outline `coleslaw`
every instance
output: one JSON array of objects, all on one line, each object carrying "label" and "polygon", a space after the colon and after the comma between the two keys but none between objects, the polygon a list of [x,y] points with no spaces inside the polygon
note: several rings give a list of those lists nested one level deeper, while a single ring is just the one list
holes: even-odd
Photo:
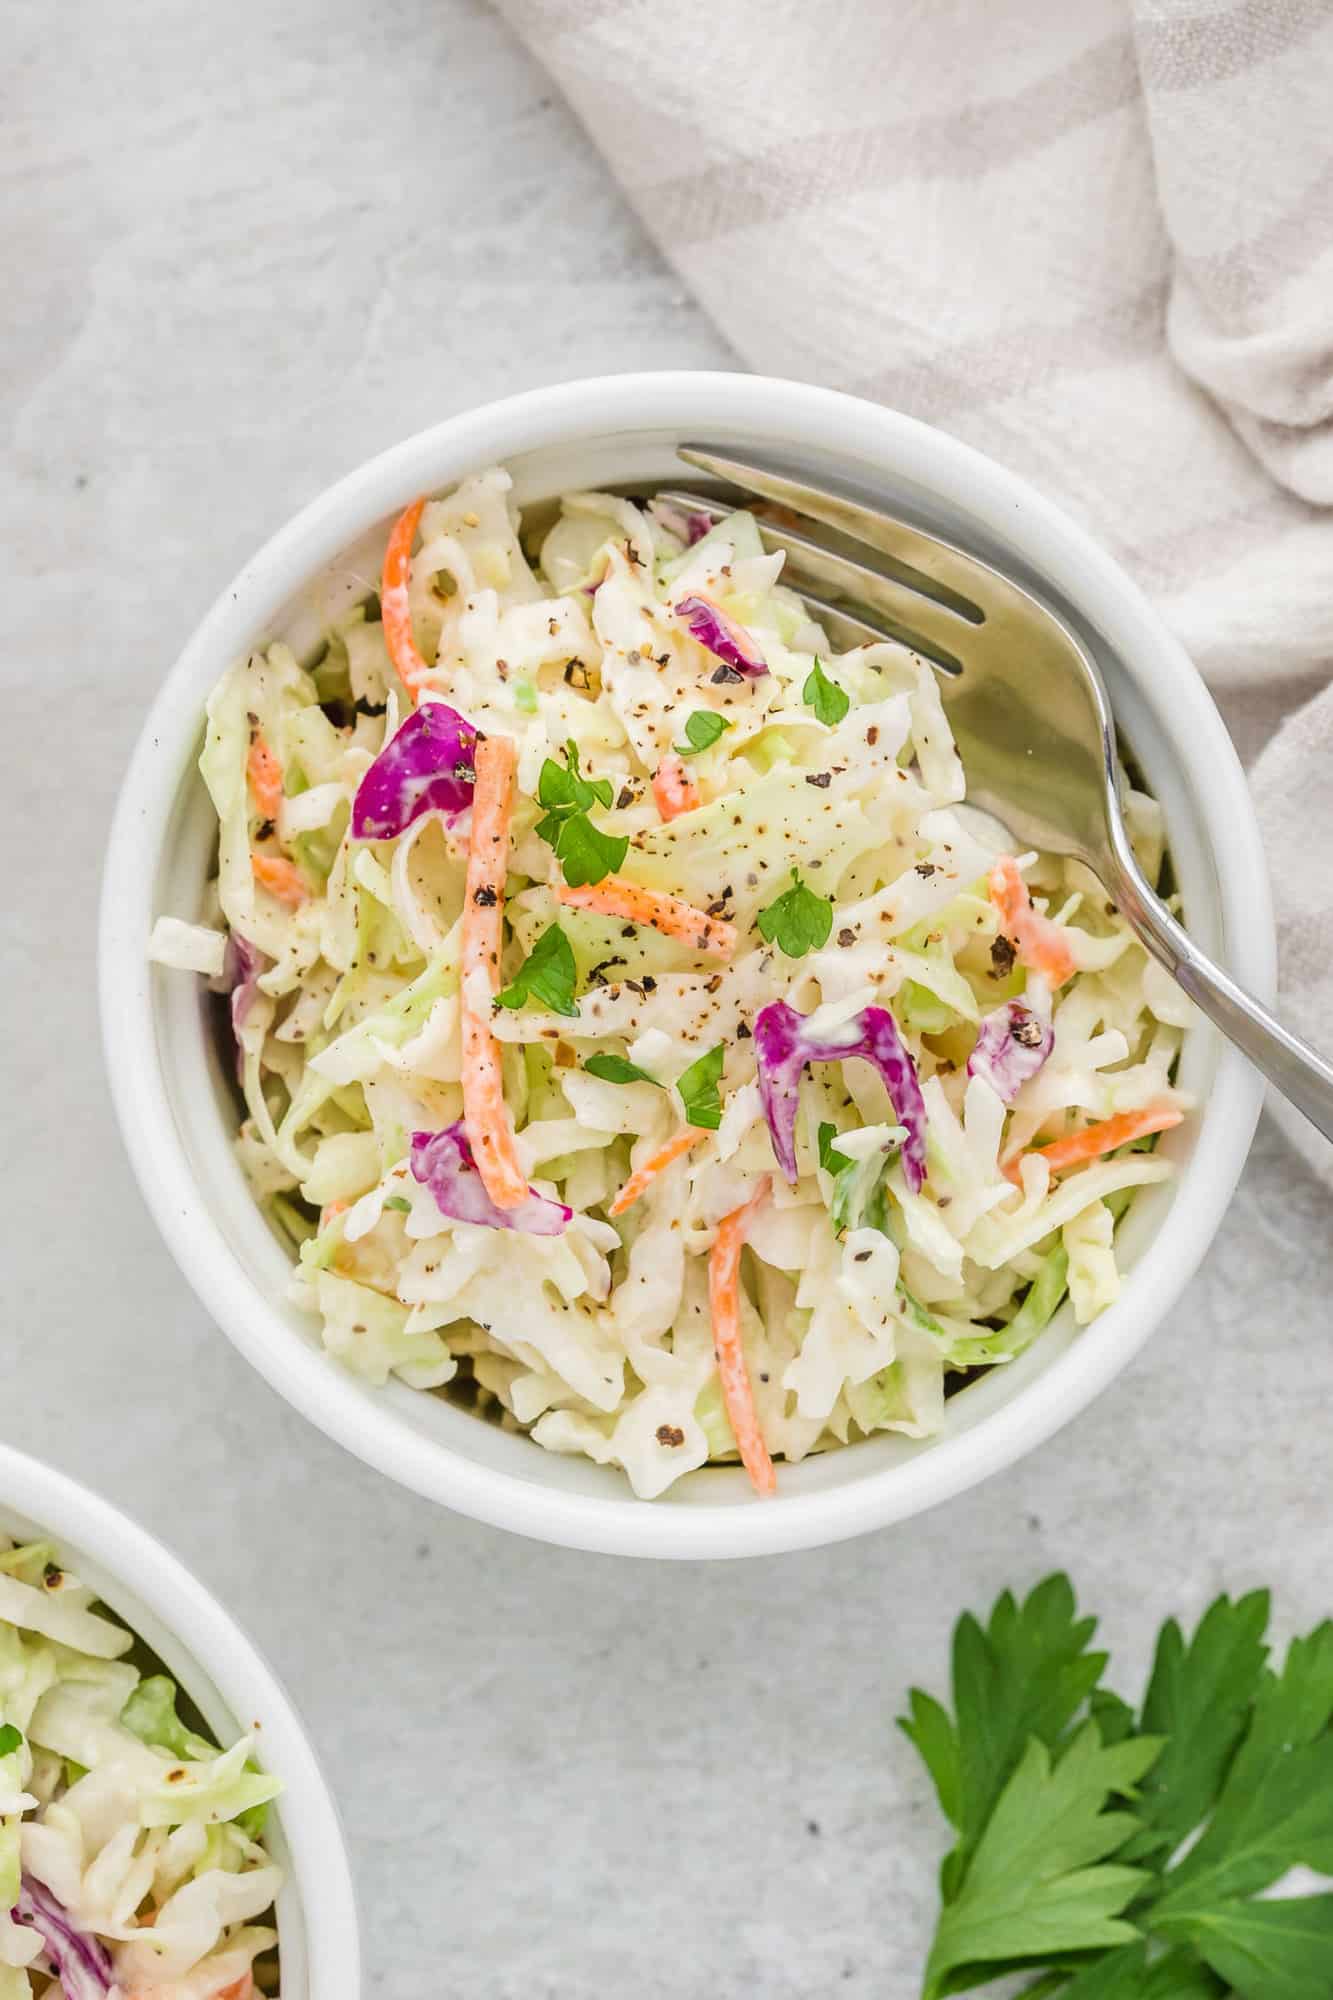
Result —
[{"label": "coleslaw", "polygon": [[[302,664],[279,642],[239,660],[212,694],[200,767],[219,819],[218,871],[201,921],[159,920],[150,950],[226,995],[244,1112],[236,1147],[256,1197],[295,1247],[294,1298],[316,1318],[329,1354],[370,1382],[469,1394],[544,1447],[623,1468],[636,1494],[653,1498],[705,1463],[740,1459],[758,1493],[775,1490],[775,1465],[889,1430],[925,1438],[940,1429],[947,1386],[1023,1352],[1067,1295],[1084,1325],[1118,1296],[1115,1222],[1136,1191],[1171,1174],[1151,1143],[1189,1109],[1173,1082],[1187,1006],[1080,863],[1013,850],[1003,829],[973,809],[932,668],[893,642],[835,652],[744,512],[712,525],[659,499],[571,493],[527,536],[506,474],[493,469],[405,510],[387,539],[379,596],[332,615],[320,657]],[[1157,880],[1165,837],[1156,801],[1131,789],[1127,817],[1144,868]]]},{"label": "coleslaw", "polygon": [[145,1650],[130,1631],[107,1615],[47,1542],[14,1543],[0,1535],[0,2000],[233,2000],[248,2000],[275,1985],[277,1935],[267,1922],[283,1877],[264,1846],[265,1810],[281,1788],[256,1768],[249,1735],[222,1751],[178,1715],[178,1689],[162,1671],[141,1672]]}]

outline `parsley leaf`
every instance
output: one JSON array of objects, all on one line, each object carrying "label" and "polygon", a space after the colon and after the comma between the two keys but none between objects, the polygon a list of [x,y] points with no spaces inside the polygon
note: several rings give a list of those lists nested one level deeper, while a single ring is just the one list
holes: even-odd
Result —
[{"label": "parsley leaf", "polygon": [[831,931],[833,912],[831,902],[810,890],[803,882],[797,869],[793,866],[791,887],[757,915],[757,926],[767,942],[775,942],[787,956],[798,958],[826,944]]},{"label": "parsley leaf", "polygon": [[1188,1645],[1176,1620],[1168,1620],[1161,1631],[1142,1713],[1142,1730],[1169,1738],[1164,1754],[1145,1782],[1139,1815],[1148,1823],[1129,1858],[1174,1849],[1199,1823],[1216,1798],[1231,1758],[1246,1726],[1268,1653],[1262,1639],[1270,1616],[1268,1594],[1258,1590],[1234,1603],[1224,1595],[1211,1606]]},{"label": "parsley leaf", "polygon": [[1000,1794],[1033,1737],[1050,1749],[1060,1744],[1076,1714],[1099,1681],[1108,1656],[1088,1650],[1097,1621],[1079,1617],[1069,1578],[1056,1574],[1039,1585],[1021,1605],[1006,1591],[997,1601],[985,1628],[969,1612],[960,1619],[953,1638],[952,1685],[955,1721],[938,1704],[916,1689],[910,1695],[912,1714],[899,1723],[928,1764],[946,1814],[958,1831],[958,1840],[941,1873],[946,1902],[955,1895]]},{"label": "parsley leaf", "polygon": [[925,2000],[932,2000],[1017,1971],[1044,1971],[1025,2000],[1310,2000],[1333,1994],[1333,1895],[1264,1896],[1293,1867],[1333,1873],[1333,1621],[1292,1642],[1280,1674],[1266,1667],[1267,1593],[1214,1602],[1189,1638],[1172,1619],[1162,1629],[1142,1710],[1097,1685],[1104,1657],[1087,1649],[1094,1621],[1077,1618],[1068,1581],[1053,1576],[1020,1607],[1006,1592],[985,1625],[965,1615],[954,1633],[953,1714],[917,1689],[903,1726],[925,1760],[958,1838],[940,1878],[944,1905],[926,1973]]},{"label": "parsley leaf", "polygon": [[531,997],[552,1011],[565,1016],[576,1016],[579,1010],[574,995],[576,971],[572,946],[558,924],[552,924],[538,940],[511,982],[498,996],[497,1004],[513,1010],[520,1007]]},{"label": "parsley leaf", "polygon": [[683,757],[695,756],[713,746],[720,738],[723,732],[733,726],[728,719],[710,710],[696,710],[691,713],[686,722],[684,732],[686,742],[673,745],[674,750]]},{"label": "parsley leaf", "polygon": [[1033,1960],[1035,1944],[1043,1962],[1069,1954],[1136,1942],[1139,1932],[1119,1915],[1151,1880],[1144,1870],[1107,1861],[1137,1828],[1133,1815],[1108,1805],[1112,1799],[1129,1794],[1160,1752],[1160,1739],[1136,1736],[1109,1748],[1102,1743],[1096,1724],[1089,1720],[1057,1757],[1043,1741],[1032,1736],[997,1800],[956,1897],[943,1911],[926,1969],[923,2000],[958,1990],[964,1969],[1020,1966]]},{"label": "parsley leaf", "polygon": [[[1228,1900],[1212,1906],[1196,1940],[1197,1950],[1211,1968],[1248,2000],[1311,2000],[1330,1992],[1330,1967],[1333,1963],[1333,1895],[1324,1894],[1271,1900]],[[1199,1993],[1216,1993],[1216,1987],[1198,1987]]]},{"label": "parsley leaf", "polygon": [[594,884],[620,869],[628,849],[628,838],[607,835],[593,823],[586,813],[578,812],[559,822],[553,837],[544,830],[546,822],[539,824],[537,831],[552,847],[560,863],[566,883],[572,887]]},{"label": "parsley leaf", "polygon": [[22,1734],[14,1725],[7,1723],[0,1727],[0,1757],[7,1756],[22,1747],[24,1739]]},{"label": "parsley leaf", "polygon": [[578,745],[571,737],[566,744],[566,766],[562,767],[550,758],[544,760],[538,783],[538,801],[546,809],[563,815],[574,811],[585,811],[595,803],[610,807],[613,797],[611,781],[605,778],[590,781],[581,774]]},{"label": "parsley leaf", "polygon": [[685,1070],[677,1081],[676,1088],[682,1103],[687,1121],[690,1125],[715,1131],[721,1123],[721,1103],[718,1089],[725,1058],[725,1044],[720,1043],[700,1057]]},{"label": "parsley leaf", "polygon": [[835,1175],[855,1164],[848,1156],[837,1151],[833,1143],[838,1135],[838,1129],[832,1122],[820,1122],[817,1134],[818,1160],[820,1168],[831,1174]]},{"label": "parsley leaf", "polygon": [[628,838],[608,835],[593,824],[588,811],[594,803],[610,807],[613,795],[610,779],[588,780],[580,773],[578,745],[572,738],[566,744],[567,765],[563,766],[549,758],[544,761],[538,779],[538,802],[545,811],[535,831],[554,850],[567,883],[574,887],[596,883],[621,866],[628,848]]},{"label": "parsley leaf", "polygon": [[1333,1862],[1333,1623],[1325,1623],[1307,1638],[1292,1640],[1282,1675],[1263,1674],[1246,1733],[1232,1761],[1212,1816],[1200,1839],[1165,1877],[1165,1889],[1149,1917],[1152,1928],[1175,1941],[1185,1938],[1203,1949],[1202,1938],[1216,1907],[1233,1897],[1255,1895],[1300,1863],[1328,1872]]},{"label": "parsley leaf", "polygon": [[843,721],[850,708],[850,698],[840,686],[825,675],[817,657],[802,690],[803,701],[813,709],[817,720],[828,727]]},{"label": "parsley leaf", "polygon": [[641,1080],[654,1084],[658,1081],[646,1071],[623,1057],[614,1054],[607,1053],[590,1056],[583,1066],[589,1074],[612,1083],[628,1083]]}]

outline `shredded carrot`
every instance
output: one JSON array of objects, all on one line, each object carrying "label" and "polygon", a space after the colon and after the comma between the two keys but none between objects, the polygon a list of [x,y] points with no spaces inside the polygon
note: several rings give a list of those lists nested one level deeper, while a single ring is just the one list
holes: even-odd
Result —
[{"label": "shredded carrot", "polygon": [[703,1128],[687,1126],[681,1129],[628,1178],[609,1207],[608,1214],[613,1217],[620,1215],[636,1202],[667,1168],[707,1134]]},{"label": "shredded carrot", "polygon": [[709,1293],[715,1351],[724,1404],[743,1464],[757,1493],[766,1497],[776,1493],[776,1474],[759,1424],[742,1345],[740,1321],[739,1276],[741,1252],[755,1214],[769,1194],[771,1182],[766,1176],[750,1199],[721,1221],[709,1259]]},{"label": "shredded carrot", "polygon": [[425,503],[424,495],[407,507],[395,523],[386,545],[381,576],[381,615],[386,646],[403,685],[415,700],[431,671],[416,645],[413,633],[409,597],[409,579],[412,545]]},{"label": "shredded carrot", "polygon": [[299,906],[308,898],[309,888],[303,875],[294,863],[285,857],[266,853],[251,853],[252,870],[256,881],[278,900],[294,908]]},{"label": "shredded carrot", "polygon": [[1002,856],[993,864],[988,881],[989,897],[999,914],[1006,934],[1011,936],[1024,963],[1044,976],[1054,990],[1069,980],[1077,970],[1068,944],[1059,927],[1033,909],[1027,888],[1012,856]]},{"label": "shredded carrot", "polygon": [[1045,1158],[1053,1175],[1113,1151],[1141,1137],[1170,1129],[1182,1121],[1184,1113],[1172,1104],[1160,1102],[1138,1110],[1117,1114],[1104,1121],[1093,1124],[1046,1145],[1019,1154],[1005,1166],[1006,1176],[1017,1183],[1022,1158]]},{"label": "shredded carrot", "polygon": [[698,788],[679,755],[672,752],[663,757],[652,780],[653,795],[663,821],[670,821],[682,813],[696,809],[701,803]]},{"label": "shredded carrot", "polygon": [[625,919],[681,941],[696,951],[722,958],[732,957],[738,943],[735,925],[713,917],[680,898],[635,884],[613,874],[595,884],[574,888],[558,880],[554,885],[555,896],[561,903]]},{"label": "shredded carrot", "polygon": [[462,1001],[462,1086],[465,1127],[485,1189],[497,1207],[511,1210],[526,1199],[530,1190],[518,1158],[513,1130],[504,1101],[500,1051],[487,1016],[476,1013],[470,994],[482,982],[492,997],[499,991],[505,881],[515,784],[516,750],[511,738],[479,737],[475,753],[475,783],[461,939]]},{"label": "shredded carrot", "polygon": [[260,730],[256,728],[252,735],[247,756],[247,774],[250,788],[261,817],[269,821],[276,821],[283,798],[283,774],[280,762]]}]

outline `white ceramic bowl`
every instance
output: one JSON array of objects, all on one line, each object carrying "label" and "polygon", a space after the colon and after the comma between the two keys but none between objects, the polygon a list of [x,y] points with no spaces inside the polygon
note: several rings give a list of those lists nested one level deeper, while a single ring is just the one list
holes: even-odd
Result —
[{"label": "white ceramic bowl", "polygon": [[336,1808],[296,1713],[270,1668],[209,1592],[154,1538],[87,1488],[18,1452],[0,1444],[0,1532],[23,1539],[51,1539],[65,1564],[150,1646],[193,1701],[221,1744],[230,1743],[245,1730],[255,1730],[263,1766],[285,1786],[271,1813],[268,1843],[287,1875],[277,1903],[282,2000],[359,2000],[361,1989],[358,1929],[351,1875]]},{"label": "white ceramic bowl", "polygon": [[233,658],[262,637],[287,636],[299,653],[317,641],[323,612],[375,574],[375,539],[409,498],[497,461],[511,468],[520,502],[630,479],[680,479],[675,445],[690,441],[763,454],[808,477],[837,480],[947,532],[1032,583],[1080,627],[1102,664],[1117,714],[1165,811],[1191,928],[1261,997],[1273,989],[1274,947],[1268,884],[1245,780],[1221,721],[1189,660],[1121,570],[1058,510],[987,458],[910,418],[838,394],[774,379],[699,373],[612,377],[534,392],[450,420],[388,451],[330,489],[277,534],[235,578],[188,642],[149,714],[120,799],[107,856],[101,923],[101,992],[108,1070],[126,1142],[144,1193],[183,1271],[232,1339],[281,1394],[358,1456],[422,1494],[492,1523],[560,1543],[634,1555],[727,1557],[821,1544],[905,1517],[970,1486],[1047,1438],[1117,1374],[1170,1309],[1208,1246],[1237,1180],[1260,1108],[1260,1082],[1201,1025],[1187,1036],[1180,1078],[1202,1107],[1162,1148],[1182,1169],[1173,1185],[1144,1190],[1121,1231],[1131,1266],[1119,1302],[1079,1336],[1066,1311],[1026,1356],[951,1397],[943,1436],[924,1445],[884,1436],[781,1469],[779,1498],[758,1503],[739,1469],[703,1469],[651,1505],[635,1501],[618,1471],[546,1452],[441,1400],[400,1385],[372,1391],[324,1356],[310,1324],[282,1300],[289,1262],[252,1201],[230,1149],[233,1119],[194,982],[150,968],[144,950],[156,915],[197,913],[213,847],[215,824],[195,767],[206,694]]}]

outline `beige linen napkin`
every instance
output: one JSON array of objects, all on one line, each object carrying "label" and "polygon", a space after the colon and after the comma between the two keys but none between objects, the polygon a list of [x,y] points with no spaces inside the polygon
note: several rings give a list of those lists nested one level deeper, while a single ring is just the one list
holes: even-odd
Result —
[{"label": "beige linen napkin", "polygon": [[[870,395],[948,429],[1026,475],[1083,520],[1147,588],[1216,691],[1252,767],[1279,909],[1286,1018],[1333,1051],[1333,689],[1333,39],[1332,0],[788,0],[502,0],[498,4],[559,81],[648,226],[748,365]],[[1292,1114],[1286,1123],[1312,1164],[1333,1180],[1333,1151]]]}]

